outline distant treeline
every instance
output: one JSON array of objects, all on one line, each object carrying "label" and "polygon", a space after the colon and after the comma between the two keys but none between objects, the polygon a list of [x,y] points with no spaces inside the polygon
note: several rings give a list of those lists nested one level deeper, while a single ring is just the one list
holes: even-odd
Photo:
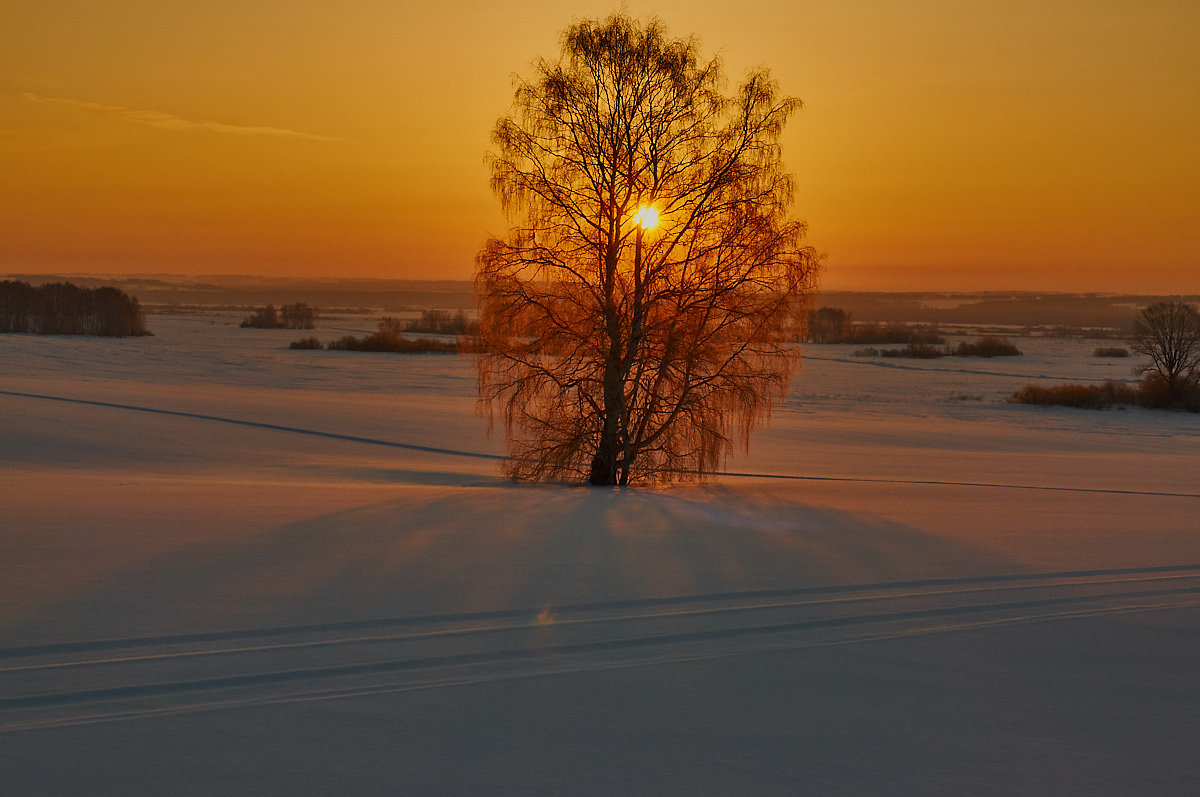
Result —
[{"label": "distant treeline", "polygon": [[849,313],[839,308],[823,307],[809,312],[807,340],[814,343],[893,344],[927,345],[944,343],[945,339],[940,330],[931,326],[910,326],[898,323],[879,324],[875,323],[855,323]]},{"label": "distant treeline", "polygon": [[950,325],[959,324],[1028,327],[1042,334],[1050,333],[1073,337],[1095,337],[1107,333],[1119,337],[1128,332],[1132,314],[1139,308],[1160,301],[1173,299],[1194,302],[1200,298],[1194,295],[1182,297],[1166,297],[1155,295],[1125,295],[1006,293],[998,292],[976,294],[824,292],[821,300],[826,305],[843,308],[857,318],[878,322],[897,322]]},{"label": "distant treeline", "polygon": [[405,331],[429,334],[463,335],[476,336],[479,332],[479,325],[478,321],[468,319],[463,311],[453,312],[447,310],[431,309],[422,310],[420,319],[405,321]]},{"label": "distant treeline", "polygon": [[457,341],[447,341],[423,337],[408,338],[403,335],[404,325],[398,318],[386,317],[379,321],[376,333],[362,337],[346,336],[324,345],[315,337],[301,339],[290,344],[291,349],[320,349],[368,352],[413,353],[456,353],[461,350]]},{"label": "distant treeline", "polygon": [[113,287],[83,288],[70,283],[51,283],[36,287],[22,281],[0,281],[0,333],[18,333],[111,336],[117,337],[149,335],[138,300]]},{"label": "distant treeline", "polygon": [[244,319],[240,325],[244,328],[289,329],[313,329],[318,315],[317,310],[305,303],[297,303],[282,306],[278,311],[272,303],[256,310],[254,314]]},{"label": "distant treeline", "polygon": [[955,348],[947,345],[943,348],[937,348],[919,340],[910,341],[906,347],[901,349],[884,349],[868,348],[854,351],[854,356],[924,359],[936,359],[944,357],[975,357],[988,358],[1002,356],[1022,356],[1020,349],[1005,339],[988,336],[978,337],[974,342],[960,342]]}]

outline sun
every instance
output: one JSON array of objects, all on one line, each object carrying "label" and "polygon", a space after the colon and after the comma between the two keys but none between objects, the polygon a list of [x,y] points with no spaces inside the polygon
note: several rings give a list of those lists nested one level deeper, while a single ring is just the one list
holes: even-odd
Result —
[{"label": "sun", "polygon": [[651,207],[641,207],[636,213],[635,218],[638,225],[643,229],[647,230],[652,229],[657,226],[659,219],[659,215],[658,211]]}]

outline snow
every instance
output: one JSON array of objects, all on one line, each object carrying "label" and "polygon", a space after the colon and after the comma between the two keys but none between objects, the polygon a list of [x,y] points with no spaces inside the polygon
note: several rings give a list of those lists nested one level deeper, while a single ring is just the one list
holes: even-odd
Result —
[{"label": "snow", "polygon": [[898,361],[855,357],[850,346],[810,346],[787,401],[712,483],[641,491],[510,484],[497,475],[504,442],[475,411],[473,366],[467,358],[287,350],[289,340],[370,331],[370,318],[308,332],[238,329],[235,314],[151,316],[152,339],[0,337],[0,792],[8,794],[732,794],[1188,794],[1194,789],[1200,722],[1200,454],[1200,416],[1135,410],[1102,412],[1009,405],[1003,399],[1023,384],[1132,378],[1131,363],[1090,357],[1095,341],[1017,339],[1023,358]]}]

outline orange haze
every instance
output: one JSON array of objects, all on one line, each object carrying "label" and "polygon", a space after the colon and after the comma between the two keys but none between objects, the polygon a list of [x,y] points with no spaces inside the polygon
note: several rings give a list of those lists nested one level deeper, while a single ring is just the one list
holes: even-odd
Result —
[{"label": "orange haze", "polygon": [[[470,278],[473,254],[488,232],[503,229],[483,162],[489,130],[511,98],[510,74],[557,50],[557,34],[576,17],[609,14],[613,3],[461,2],[202,0],[9,0],[0,42],[0,273],[98,272],[245,273],[304,276]],[[1200,5],[1192,0],[1017,0],[1007,3],[751,0],[733,5],[711,2],[629,2],[633,15],[658,14],[676,35],[696,34],[709,54],[719,51],[733,80],[754,64],[769,65],[785,90],[806,101],[785,139],[785,159],[798,178],[796,214],[810,222],[810,242],[828,254],[825,286],[832,289],[1013,289],[1166,292],[1200,292]]]}]

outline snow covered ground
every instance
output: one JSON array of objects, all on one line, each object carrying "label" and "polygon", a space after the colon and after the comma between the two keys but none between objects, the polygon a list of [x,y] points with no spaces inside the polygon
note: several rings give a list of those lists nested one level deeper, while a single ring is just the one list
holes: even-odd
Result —
[{"label": "snow covered ground", "polygon": [[[713,483],[648,491],[512,485],[496,475],[502,440],[475,413],[472,363],[455,357],[287,350],[303,332],[237,329],[234,315],[152,315],[152,339],[0,337],[0,794],[1193,794],[1200,771],[1200,415],[1130,411],[1094,412],[1009,405],[1002,399],[1026,383],[1132,378],[1129,361],[1091,358],[1094,342],[1019,339],[1019,359],[906,361],[855,358],[850,346],[811,346],[788,401]],[[315,330],[322,341],[371,329],[370,318]]]}]

